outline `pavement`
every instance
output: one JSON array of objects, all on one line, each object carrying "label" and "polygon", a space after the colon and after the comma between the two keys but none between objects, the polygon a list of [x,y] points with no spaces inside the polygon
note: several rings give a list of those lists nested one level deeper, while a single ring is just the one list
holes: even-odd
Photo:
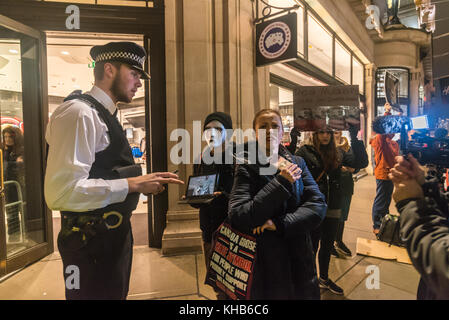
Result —
[{"label": "pavement", "polygon": [[[322,300],[415,300],[419,279],[419,275],[411,265],[389,260],[385,260],[356,254],[356,247],[357,237],[369,239],[376,239],[372,233],[371,210],[375,194],[375,180],[373,176],[366,176],[357,182],[349,216],[344,233],[344,241],[353,253],[353,257],[344,259],[332,257],[329,272],[329,277],[346,291],[344,296],[337,296],[326,290],[322,290]],[[203,253],[195,253],[172,256],[163,256],[159,249],[154,249],[144,245],[134,246],[134,253],[130,286],[128,299],[133,300],[153,299],[158,300],[216,300],[214,292],[210,287],[204,284],[206,270]],[[0,283],[0,300],[64,300],[64,283],[62,273],[62,263],[58,251],[27,267]],[[392,213],[397,212],[392,202],[391,209]]]}]

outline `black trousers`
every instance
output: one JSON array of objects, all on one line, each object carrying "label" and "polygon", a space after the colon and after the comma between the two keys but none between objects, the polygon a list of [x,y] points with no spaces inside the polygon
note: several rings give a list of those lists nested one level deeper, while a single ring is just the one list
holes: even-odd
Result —
[{"label": "black trousers", "polygon": [[[133,239],[131,227],[129,218],[124,218],[122,223],[118,228],[109,230],[105,229],[92,237],[86,244],[81,244],[82,235],[67,238],[61,230],[58,236],[58,247],[63,263],[63,271],[65,283],[66,300],[125,300],[128,294],[132,261]],[[62,228],[71,228],[71,225],[67,226],[62,223]]]},{"label": "black trousers", "polygon": [[[332,218],[326,217],[319,227],[312,232],[312,241],[315,253],[318,253],[319,273],[320,278],[327,279],[328,275],[331,253],[334,243],[339,225],[340,219],[336,218]],[[319,253],[318,250],[318,245],[319,247]]]}]

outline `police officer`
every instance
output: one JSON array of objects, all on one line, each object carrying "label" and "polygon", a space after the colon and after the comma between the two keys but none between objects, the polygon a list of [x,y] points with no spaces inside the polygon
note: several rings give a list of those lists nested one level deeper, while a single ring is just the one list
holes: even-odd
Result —
[{"label": "police officer", "polygon": [[131,268],[133,240],[130,219],[132,212],[137,206],[140,193],[157,195],[165,190],[164,185],[170,183],[183,184],[174,173],[164,172],[142,175],[140,166],[134,163],[131,149],[122,127],[116,118],[117,102],[130,103],[138,88],[142,86],[141,79],[147,80],[151,77],[143,70],[143,64],[146,57],[145,49],[133,42],[112,42],[102,46],[94,46],[89,53],[95,62],[94,76],[95,84],[89,92],[71,94],[53,113],[47,127],[46,138],[49,145],[47,167],[45,181],[45,198],[50,209],[61,211],[61,230],[58,236],[58,247],[63,263],[67,299],[126,299],[128,291]]}]

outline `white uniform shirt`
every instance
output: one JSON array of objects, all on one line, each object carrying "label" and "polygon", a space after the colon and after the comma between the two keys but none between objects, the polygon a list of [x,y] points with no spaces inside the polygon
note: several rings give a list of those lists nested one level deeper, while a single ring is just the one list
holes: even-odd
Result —
[{"label": "white uniform shirt", "polygon": [[[95,160],[95,153],[104,150],[109,146],[110,140],[107,127],[96,110],[85,102],[76,99],[67,101],[58,107],[52,115],[47,126],[46,137],[49,149],[44,187],[45,197],[48,207],[53,210],[81,212],[105,207],[110,204],[124,201],[128,193],[128,183],[126,179],[109,180],[97,179],[88,179],[89,173]],[[113,100],[102,90],[95,86],[87,93],[96,99],[112,114],[117,110]]]}]

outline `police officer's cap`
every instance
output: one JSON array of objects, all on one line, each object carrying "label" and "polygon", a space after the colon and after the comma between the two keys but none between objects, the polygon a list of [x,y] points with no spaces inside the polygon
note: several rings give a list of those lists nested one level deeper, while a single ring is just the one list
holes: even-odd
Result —
[{"label": "police officer's cap", "polygon": [[102,62],[111,62],[115,61],[125,63],[130,67],[138,71],[141,75],[142,79],[150,79],[150,75],[143,69],[145,59],[147,55],[145,49],[141,46],[135,43],[131,42],[111,42],[104,45],[95,46],[90,50],[90,54],[95,63]]}]

